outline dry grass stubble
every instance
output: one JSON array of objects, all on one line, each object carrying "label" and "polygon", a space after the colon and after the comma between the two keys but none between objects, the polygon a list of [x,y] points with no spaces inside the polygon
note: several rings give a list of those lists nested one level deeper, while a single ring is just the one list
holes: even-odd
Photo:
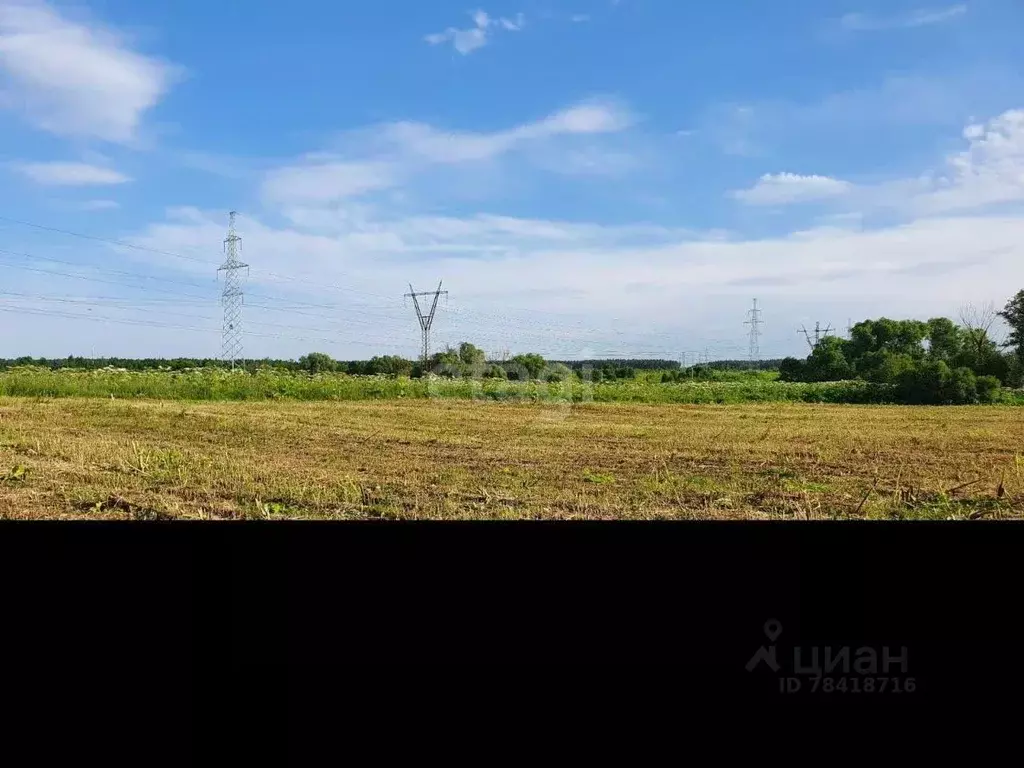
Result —
[{"label": "dry grass stubble", "polygon": [[378,401],[331,403],[220,403],[0,398],[0,516],[11,518],[175,518],[700,519],[939,518],[1018,517],[1024,515],[1024,417],[1018,409],[995,407],[923,407],[756,404],[715,406],[512,404],[450,400]]}]

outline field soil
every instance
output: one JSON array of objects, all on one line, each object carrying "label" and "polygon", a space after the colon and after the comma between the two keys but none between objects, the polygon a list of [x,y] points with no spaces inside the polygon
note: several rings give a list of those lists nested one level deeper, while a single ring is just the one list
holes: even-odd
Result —
[{"label": "field soil", "polygon": [[512,404],[459,400],[394,400],[339,402],[187,402],[96,399],[37,399],[0,397],[0,517],[104,519],[660,519],[990,519],[1024,517],[1024,411],[1006,407],[933,407],[779,404],[710,405]]}]

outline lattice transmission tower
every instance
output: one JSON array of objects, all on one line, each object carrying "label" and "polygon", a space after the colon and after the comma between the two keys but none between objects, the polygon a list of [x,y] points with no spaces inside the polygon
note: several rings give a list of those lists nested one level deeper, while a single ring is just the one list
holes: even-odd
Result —
[{"label": "lattice transmission tower", "polygon": [[758,362],[759,358],[759,337],[761,334],[759,327],[764,321],[760,319],[761,311],[758,307],[756,298],[754,298],[752,309],[747,311],[748,319],[743,323],[751,326],[749,333],[749,358],[752,363]]},{"label": "lattice transmission tower", "polygon": [[[441,291],[442,280],[438,286],[437,290],[432,292],[415,292],[410,282],[410,293],[404,295],[412,298],[422,334],[422,346],[421,357],[425,366],[429,361],[430,351],[430,333],[435,315],[439,297],[444,294],[447,298],[448,291]],[[425,316],[417,298],[422,296],[432,296],[433,300],[428,313]]]},{"label": "lattice transmission tower", "polygon": [[825,338],[832,332],[831,325],[823,329],[820,326],[820,322],[816,322],[813,333],[815,338],[812,343],[810,333],[803,325],[798,332],[803,333],[812,352],[820,343]]},{"label": "lattice transmission tower", "polygon": [[221,299],[224,312],[222,328],[222,359],[230,362],[233,371],[237,359],[241,358],[243,346],[241,320],[244,300],[243,291],[243,271],[247,276],[249,266],[240,260],[240,239],[235,230],[236,211],[229,214],[229,227],[227,236],[224,241],[225,261],[218,269],[218,276],[224,272],[224,286]]}]

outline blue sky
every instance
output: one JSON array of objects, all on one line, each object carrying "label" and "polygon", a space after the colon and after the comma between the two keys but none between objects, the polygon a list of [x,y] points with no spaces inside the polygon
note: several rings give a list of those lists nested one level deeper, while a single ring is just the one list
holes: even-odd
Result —
[{"label": "blue sky", "polygon": [[795,329],[818,320],[844,329],[848,318],[954,316],[964,302],[1001,304],[1024,284],[1024,7],[1019,0],[950,2],[846,1],[501,0],[480,5],[447,1],[237,3],[0,0],[0,266],[6,267],[0,305],[7,328],[0,355],[217,355],[220,319],[216,277],[229,210],[237,210],[245,260],[251,265],[245,319],[247,356],[296,356],[317,348],[342,359],[418,350],[417,324],[401,293],[444,283],[451,295],[438,314],[435,344],[471,339],[489,351],[539,351],[553,357],[613,355],[742,357],[746,354],[745,313],[755,295],[764,309],[763,357],[799,353],[806,345]]}]

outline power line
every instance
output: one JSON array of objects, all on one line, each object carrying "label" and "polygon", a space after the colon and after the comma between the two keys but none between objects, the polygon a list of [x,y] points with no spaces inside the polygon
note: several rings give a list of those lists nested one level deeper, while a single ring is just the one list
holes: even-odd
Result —
[{"label": "power line", "polygon": [[[466,332],[469,338],[485,340],[501,340],[502,344],[530,339],[542,340],[544,347],[566,349],[574,343],[602,347],[609,341],[608,335],[619,337],[624,348],[647,354],[675,356],[666,347],[629,338],[633,333],[619,328],[603,329],[591,327],[578,321],[569,323],[566,314],[537,309],[521,310],[532,314],[558,318],[561,322],[557,325],[539,322],[533,317],[516,317],[508,314],[457,307],[446,313],[455,322],[462,320],[468,323],[496,322],[500,326],[487,331],[474,327]],[[7,264],[12,268],[42,274],[101,283],[144,292],[153,292],[182,298],[176,302],[185,305],[184,299],[192,299],[197,304],[206,302],[214,297],[205,293],[206,286],[180,280],[41,256],[28,253],[0,249],[1,254],[71,266],[77,269],[85,268],[100,275],[124,276],[145,283],[155,282],[201,290],[204,295],[100,277],[89,274],[79,274],[27,265]],[[401,322],[389,307],[379,307],[382,311],[374,312],[378,307],[298,300],[294,298],[246,291],[249,295],[280,306],[249,304],[255,308],[317,318],[322,321],[371,326],[398,334]],[[204,263],[208,261],[165,250],[139,245],[121,240],[100,237],[0,216],[0,220],[45,231],[56,232],[121,247],[184,259],[191,262]],[[315,284],[320,288],[333,288],[391,300],[379,294],[306,280],[253,268],[251,272],[266,274],[284,281]],[[638,328],[635,333],[645,337],[656,336],[677,339],[678,333]],[[323,313],[302,312],[296,307],[325,308],[344,314],[334,320]],[[131,299],[111,297],[95,297],[109,307],[117,304],[130,305]],[[301,326],[266,323],[253,323],[273,327],[301,329]],[[172,299],[135,299],[137,303],[173,300]],[[429,319],[432,327],[434,319],[423,315],[421,322]],[[462,333],[458,323],[452,333]],[[711,340],[720,347],[723,340]],[[589,339],[589,335],[601,335],[596,339]],[[630,354],[625,351],[610,354]]]},{"label": "power line", "polygon": [[[106,238],[51,226],[0,216],[0,220],[45,231],[53,232],[139,251],[169,256],[197,263],[208,264],[209,260],[187,255],[172,251],[144,246],[118,239]],[[254,267],[250,271],[257,275],[264,275],[280,280],[303,283],[316,286],[321,289],[327,288],[390,300],[393,297],[340,285],[324,283],[322,279],[305,279],[291,275],[284,275]],[[509,306],[505,309],[551,316],[563,320],[560,328],[564,328],[564,320],[571,315],[547,310],[532,308],[528,309]],[[508,322],[509,318],[504,316],[477,310],[462,309],[453,311],[469,312],[479,316]],[[615,329],[598,331],[604,333],[617,333]],[[339,272],[337,274],[352,277],[351,273]],[[610,317],[614,322],[622,318]],[[516,322],[522,322],[521,319],[512,319]]]},{"label": "power line", "polygon": [[[217,329],[213,326],[205,328],[201,327],[167,324],[156,321],[139,320],[122,318],[116,318],[100,315],[64,312],[56,310],[37,308],[14,308],[0,306],[0,311],[41,316],[50,316],[81,320],[155,328],[167,330],[177,330],[206,333],[214,333]],[[323,342],[333,344],[341,343],[335,338],[329,338],[258,333],[249,332],[247,335],[264,338],[316,342]],[[396,349],[400,345],[383,343],[353,340],[345,342],[373,347],[388,346]]]},{"label": "power line", "polygon": [[[42,274],[81,280],[186,298],[205,303],[213,297],[121,281],[57,270],[11,264],[6,264],[12,268]],[[323,313],[309,313],[294,309],[295,305],[333,309],[343,307],[350,312],[354,311],[351,306],[313,302],[303,302],[265,294],[250,294],[269,301],[288,302],[288,306],[274,307],[261,304],[248,305],[275,311],[324,319]],[[371,325],[378,328],[390,324],[392,332],[399,332],[400,322],[396,316],[357,310],[356,315],[371,319],[360,319],[349,317],[339,318],[337,322]],[[146,275],[90,265],[97,272],[125,276],[190,287],[202,287],[194,284]],[[513,335],[517,338],[530,337],[550,339],[551,333],[534,332],[517,329],[509,334],[498,334],[476,330],[472,331],[474,338],[497,338],[506,339]],[[73,266],[83,266],[75,262],[39,256],[35,254],[0,249],[0,253]],[[173,299],[162,299],[169,302]],[[109,299],[124,301],[124,299]]]},{"label": "power line", "polygon": [[170,256],[200,263],[207,263],[205,260],[173,252],[143,246],[118,240],[90,235],[54,227],[37,224],[21,220],[0,216],[0,221],[4,221],[45,231],[63,234],[89,240],[111,244],[130,249]]}]

